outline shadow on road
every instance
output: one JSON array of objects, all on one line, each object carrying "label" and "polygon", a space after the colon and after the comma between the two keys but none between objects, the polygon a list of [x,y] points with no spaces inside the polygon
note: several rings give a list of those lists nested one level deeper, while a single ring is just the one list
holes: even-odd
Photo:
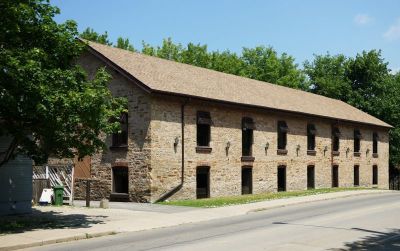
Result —
[{"label": "shadow on road", "polygon": [[331,250],[362,251],[367,251],[365,250],[372,251],[385,250],[389,251],[396,250],[400,250],[400,229],[393,229],[389,232],[379,232],[360,229],[353,229],[355,230],[371,232],[371,235],[364,237],[357,241],[345,244],[345,248],[339,249],[333,249]]},{"label": "shadow on road", "polygon": [[21,233],[38,229],[56,229],[79,228],[89,228],[95,224],[104,224],[104,221],[107,216],[90,216],[83,214],[71,214],[65,215],[61,213],[52,211],[47,212],[43,212],[39,210],[33,209],[31,214],[11,216],[4,216],[0,217],[0,235],[16,233]]}]

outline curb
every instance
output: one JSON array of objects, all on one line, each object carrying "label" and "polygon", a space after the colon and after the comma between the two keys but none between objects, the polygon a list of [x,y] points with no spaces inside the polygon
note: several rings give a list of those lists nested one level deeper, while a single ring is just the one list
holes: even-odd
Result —
[{"label": "curb", "polygon": [[79,240],[88,239],[99,237],[118,234],[117,233],[119,232],[113,231],[106,231],[104,232],[99,232],[90,234],[88,233],[76,235],[74,236],[61,238],[35,242],[4,247],[0,247],[0,251],[6,251],[15,250],[34,247],[42,246],[46,245],[59,243],[68,242]]},{"label": "curb", "polygon": [[325,201],[343,198],[353,197],[366,195],[377,194],[387,193],[390,190],[380,190],[382,191],[369,192],[358,194],[350,194],[337,197],[327,198],[323,198],[310,201],[306,201],[296,202],[288,204],[277,205],[268,207],[269,206],[250,210],[245,213],[246,214],[254,213],[268,210],[272,209],[281,208],[289,206],[296,205],[311,203],[316,202]]}]

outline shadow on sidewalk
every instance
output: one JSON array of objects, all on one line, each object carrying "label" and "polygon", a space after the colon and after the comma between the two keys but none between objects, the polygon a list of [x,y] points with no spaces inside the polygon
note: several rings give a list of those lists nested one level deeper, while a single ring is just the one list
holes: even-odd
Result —
[{"label": "shadow on sidewalk", "polygon": [[0,216],[0,236],[5,234],[20,233],[40,229],[60,229],[83,228],[89,228],[95,224],[103,224],[107,216],[90,216],[83,214],[71,214],[65,215],[59,212],[50,211],[48,212],[43,212],[36,209],[32,209],[32,213],[24,215],[4,216]]},{"label": "shadow on sidewalk", "polygon": [[389,251],[396,250],[400,250],[400,229],[393,229],[389,232],[380,232],[372,231],[361,229],[353,229],[356,230],[364,231],[372,233],[371,235],[364,237],[357,241],[348,243],[345,244],[345,248],[337,249],[330,249],[336,251],[340,250],[341,251],[373,251],[384,250]]}]

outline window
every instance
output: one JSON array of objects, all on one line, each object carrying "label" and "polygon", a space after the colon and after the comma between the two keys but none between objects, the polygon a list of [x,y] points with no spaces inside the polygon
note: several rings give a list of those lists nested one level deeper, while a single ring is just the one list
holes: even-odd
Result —
[{"label": "window", "polygon": [[354,186],[359,186],[359,165],[355,165],[354,168]]},{"label": "window", "polygon": [[277,188],[278,192],[282,191],[286,191],[286,166],[282,165],[280,166],[278,166],[277,175]]},{"label": "window", "polygon": [[210,113],[208,112],[204,112],[201,111],[197,112],[197,146],[204,147],[209,147],[210,145],[210,129],[212,121],[211,120]]},{"label": "window", "polygon": [[333,165],[332,168],[332,187],[339,187],[339,166],[337,165]]},{"label": "window", "polygon": [[340,138],[341,134],[339,129],[335,127],[332,130],[332,151],[335,152],[339,152],[340,142]]},{"label": "window", "polygon": [[372,178],[372,183],[373,185],[377,185],[378,183],[378,167],[377,165],[373,165],[373,171],[372,169],[373,173]]},{"label": "window", "polygon": [[252,194],[252,168],[250,167],[243,167],[242,170],[242,194]]},{"label": "window", "polygon": [[252,156],[253,132],[253,131],[255,128],[253,120],[250,118],[245,117],[245,118],[242,119],[242,156]]},{"label": "window", "polygon": [[359,153],[360,151],[360,146],[361,134],[359,130],[354,130],[354,153]]},{"label": "window", "polygon": [[286,150],[287,141],[287,137],[288,127],[285,121],[278,121],[278,126],[277,130],[278,136],[278,150]]},{"label": "window", "polygon": [[376,155],[378,154],[378,143],[379,137],[377,133],[375,131],[373,134],[373,154]]},{"label": "window", "polygon": [[117,147],[124,147],[128,145],[128,113],[122,113],[120,117],[120,130],[118,133],[114,133],[112,136],[112,146]]},{"label": "window", "polygon": [[128,192],[128,167],[122,166],[123,167],[117,166],[112,168],[113,174],[113,192],[116,193],[122,193],[127,194]]},{"label": "window", "polygon": [[210,168],[208,167],[203,167],[198,167],[196,171],[196,198],[198,199],[205,198],[209,198],[210,196],[210,191],[209,193],[210,188],[209,181],[209,176]]},{"label": "window", "polygon": [[307,167],[307,189],[314,189],[315,187],[315,167],[314,165],[310,165],[308,166]]},{"label": "window", "polygon": [[307,150],[312,151],[316,150],[315,149],[315,138],[316,132],[315,125],[311,124],[308,124],[307,127]]}]

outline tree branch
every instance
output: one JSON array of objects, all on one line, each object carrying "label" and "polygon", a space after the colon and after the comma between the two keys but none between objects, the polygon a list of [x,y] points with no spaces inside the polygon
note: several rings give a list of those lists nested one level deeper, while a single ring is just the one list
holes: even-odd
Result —
[{"label": "tree branch", "polygon": [[3,152],[0,152],[0,167],[7,163],[11,158],[12,157],[17,146],[17,139],[15,138],[14,137],[10,144],[7,150]]}]

